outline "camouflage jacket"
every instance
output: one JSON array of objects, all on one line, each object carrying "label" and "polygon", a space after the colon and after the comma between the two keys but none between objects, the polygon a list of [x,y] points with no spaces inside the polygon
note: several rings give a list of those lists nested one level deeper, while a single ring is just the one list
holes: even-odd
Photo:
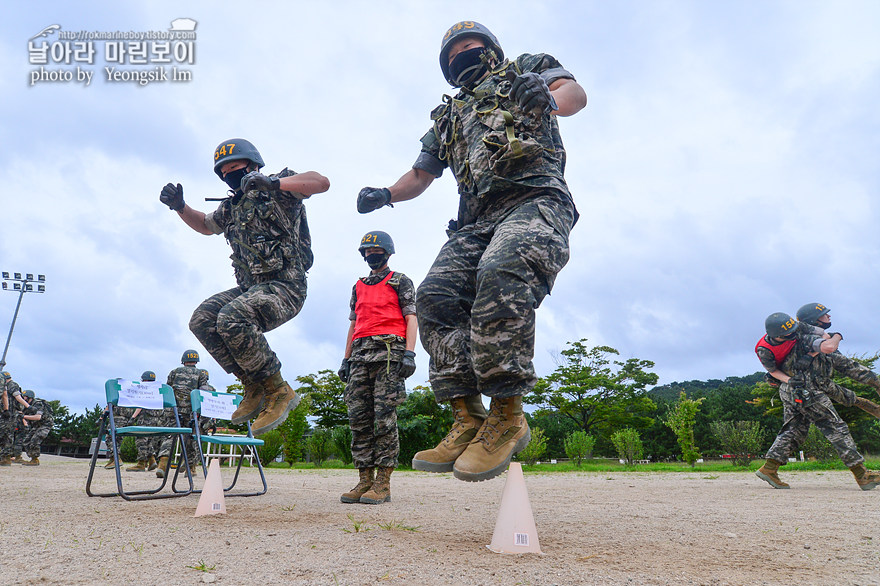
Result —
[{"label": "camouflage jacket", "polygon": [[[352,341],[352,349],[349,361],[354,362],[372,362],[389,360],[398,362],[406,349],[405,339],[397,336],[386,345],[385,336],[371,336],[356,339]],[[387,284],[397,291],[402,314],[406,316],[416,314],[415,299],[415,289],[412,281],[404,274],[396,271]],[[368,285],[375,285],[382,281],[391,270],[387,268],[379,273],[360,278],[361,281]],[[355,309],[357,300],[356,283],[352,288],[352,293],[350,301],[350,320],[354,322],[356,318]]]},{"label": "camouflage jacket", "polygon": [[574,79],[552,56],[544,54],[522,54],[513,61],[506,60],[482,80],[473,90],[461,90],[455,97],[443,96],[443,103],[432,111],[433,128],[422,138],[422,153],[438,160],[443,167],[449,166],[455,176],[460,196],[458,227],[466,226],[485,214],[499,213],[536,192],[555,191],[571,200],[564,176],[566,156],[555,115],[524,112],[510,96],[511,78],[520,73],[531,72],[542,74],[548,84],[560,78]]},{"label": "camouflage jacket", "polygon": [[23,414],[28,415],[40,415],[41,419],[37,421],[28,421],[28,424],[33,427],[52,427],[54,423],[54,413],[52,407],[44,400],[39,398],[35,398],[32,404],[27,408],[23,410]]},{"label": "camouflage jacket", "polygon": [[190,391],[200,388],[208,383],[209,376],[207,371],[193,366],[187,366],[183,365],[176,368],[169,373],[167,380],[167,384],[173,388],[178,408],[188,409],[191,405]]},{"label": "camouflage jacket", "polygon": [[[312,265],[311,239],[304,206],[302,200],[289,192],[253,190],[223,201],[217,209],[206,217],[206,225],[216,233],[223,232],[233,251],[231,258],[238,285],[245,290],[255,284],[274,280],[287,281],[304,281],[306,272]],[[281,178],[296,174],[286,168],[272,177]]]}]

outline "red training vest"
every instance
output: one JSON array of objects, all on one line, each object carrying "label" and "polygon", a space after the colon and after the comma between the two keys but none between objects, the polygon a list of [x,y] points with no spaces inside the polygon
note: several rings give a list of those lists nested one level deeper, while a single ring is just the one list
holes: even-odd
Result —
[{"label": "red training vest", "polygon": [[381,282],[375,285],[368,285],[359,279],[356,284],[356,298],[355,311],[356,319],[353,339],[378,335],[386,335],[391,334],[406,338],[406,323],[401,310],[398,293],[388,282],[394,273],[390,272]]},{"label": "red training vest", "polygon": [[790,353],[798,340],[788,340],[778,345],[772,345],[767,342],[765,336],[762,336],[756,345],[755,350],[756,354],[760,347],[770,350],[774,356],[778,366],[782,364],[785,359]]}]

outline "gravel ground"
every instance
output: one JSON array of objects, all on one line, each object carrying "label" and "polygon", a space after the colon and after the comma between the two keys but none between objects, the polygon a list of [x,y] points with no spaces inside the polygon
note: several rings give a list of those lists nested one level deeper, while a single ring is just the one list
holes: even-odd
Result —
[{"label": "gravel ground", "polygon": [[[87,496],[84,490],[88,461],[43,455],[40,467],[0,467],[0,491],[6,505],[0,520],[0,584],[349,584],[567,585],[572,584],[880,584],[880,490],[861,492],[848,472],[782,472],[792,490],[774,490],[750,473],[607,473],[527,474],[525,478],[543,554],[503,555],[488,551],[507,475],[481,483],[463,483],[446,474],[397,471],[392,478],[393,502],[377,506],[340,504],[338,496],[357,482],[354,470],[269,470],[269,492],[261,497],[225,499],[227,514],[194,518],[198,496],[143,502]],[[94,490],[115,490],[113,471],[97,469]],[[124,473],[137,486],[157,480],[150,473]],[[238,482],[255,487],[257,475],[248,470]],[[231,480],[231,469],[223,467],[224,480]]]}]

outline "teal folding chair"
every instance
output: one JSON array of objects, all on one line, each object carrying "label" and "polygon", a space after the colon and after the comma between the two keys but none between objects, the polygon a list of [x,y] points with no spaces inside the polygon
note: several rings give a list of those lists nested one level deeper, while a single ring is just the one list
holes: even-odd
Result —
[{"label": "teal folding chair", "polygon": [[[247,425],[247,436],[207,435],[201,435],[201,422],[203,417],[212,419],[225,421],[229,419],[241,401],[243,396],[237,394],[195,389],[190,394],[193,414],[196,442],[204,473],[207,478],[208,469],[202,443],[219,446],[231,446],[233,450],[238,447],[240,451],[234,477],[228,487],[224,487],[224,496],[258,496],[267,493],[267,483],[264,471],[256,447],[264,444],[263,440],[254,438],[249,421]],[[263,489],[255,492],[231,492],[238,479],[248,449],[251,453],[258,469]],[[202,492],[196,489],[196,493]]]},{"label": "teal folding chair", "polygon": [[[115,444],[118,437],[174,436],[171,450],[173,454],[177,443],[183,444],[184,437],[192,435],[192,429],[181,425],[173,389],[165,383],[158,387],[164,408],[172,410],[176,426],[169,427],[159,426],[133,426],[117,427],[113,414],[113,407],[119,403],[119,397],[123,384],[130,384],[123,379],[110,379],[105,384],[105,391],[107,402],[107,409],[100,420],[97,443],[99,447],[106,433],[109,437],[109,441]],[[122,464],[118,450],[114,450],[114,456],[117,492],[100,493],[92,491],[91,487],[99,450],[95,449],[91,459],[86,485],[87,496],[109,497],[119,496],[128,501],[178,497],[192,494],[194,489],[193,480],[185,450],[184,455],[185,468],[189,486],[188,490],[174,490],[170,493],[161,493],[170,475],[166,472],[158,488],[135,490],[124,490],[121,469]],[[135,401],[126,401],[125,407],[137,407],[153,409],[157,406],[148,400],[143,400],[141,405]],[[136,380],[132,385],[144,385]]]}]

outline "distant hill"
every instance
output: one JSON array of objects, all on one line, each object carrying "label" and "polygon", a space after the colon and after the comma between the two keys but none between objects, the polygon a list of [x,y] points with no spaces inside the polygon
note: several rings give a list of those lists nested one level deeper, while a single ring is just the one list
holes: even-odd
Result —
[{"label": "distant hill", "polygon": [[723,380],[715,379],[704,381],[696,380],[681,382],[674,382],[664,385],[657,386],[649,391],[649,395],[668,401],[676,401],[683,389],[689,398],[696,394],[704,396],[723,387],[752,386],[758,382],[764,380],[765,373],[763,371],[741,377],[727,377]]}]

